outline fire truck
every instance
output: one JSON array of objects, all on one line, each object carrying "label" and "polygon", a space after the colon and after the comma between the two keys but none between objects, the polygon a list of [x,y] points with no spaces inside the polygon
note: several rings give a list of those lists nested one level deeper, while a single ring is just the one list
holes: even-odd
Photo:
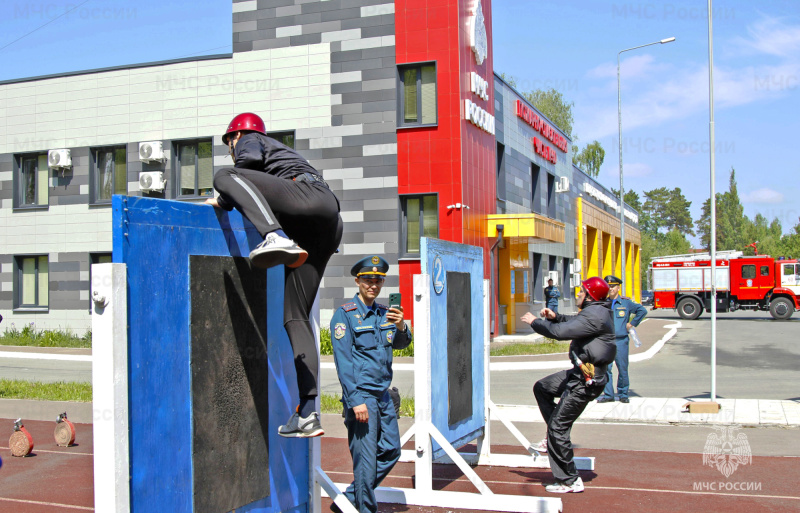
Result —
[{"label": "fire truck", "polygon": [[[716,312],[726,312],[738,310],[768,310],[774,319],[783,320],[789,319],[795,310],[800,309],[800,263],[796,260],[780,258],[776,259],[766,255],[746,256],[740,251],[725,251],[716,253]],[[693,320],[698,318],[704,311],[711,313],[711,259],[709,253],[667,256],[653,259],[649,268],[654,292],[653,309],[666,308],[676,309],[681,318]]]}]

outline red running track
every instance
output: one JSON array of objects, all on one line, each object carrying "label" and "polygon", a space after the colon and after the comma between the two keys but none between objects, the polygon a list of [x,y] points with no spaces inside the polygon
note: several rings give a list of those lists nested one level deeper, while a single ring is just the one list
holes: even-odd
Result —
[{"label": "red running track", "polygon": [[[702,465],[702,454],[578,449],[576,455],[596,457],[596,472],[581,472],[586,488],[585,493],[561,495],[565,512],[646,512],[751,513],[755,511],[780,512],[800,512],[800,488],[796,484],[800,469],[800,457],[753,457],[751,465],[741,466],[727,479],[715,468]],[[35,446],[32,457],[20,458],[11,457],[6,437],[0,438],[0,457],[4,458],[0,472],[0,510],[18,513],[71,513],[93,510],[92,425],[77,424],[76,446],[65,448],[56,446],[53,436],[54,422],[31,422],[24,424],[34,437]],[[549,470],[495,467],[475,467],[476,471],[495,493],[534,496],[547,495],[542,485],[553,479]],[[335,482],[349,482],[353,477],[346,439],[326,437],[322,441],[324,469]],[[434,489],[475,492],[474,488],[454,465],[434,465]],[[413,486],[413,463],[399,463],[384,483],[389,486],[409,488]],[[453,510],[412,506],[381,504],[380,511],[426,512],[437,513]],[[9,426],[7,433],[10,437],[13,420],[0,419],[0,426]],[[733,484],[751,486],[751,490],[733,490]],[[514,448],[497,447],[496,452],[516,452]],[[328,510],[330,499],[323,499],[323,512]]]}]

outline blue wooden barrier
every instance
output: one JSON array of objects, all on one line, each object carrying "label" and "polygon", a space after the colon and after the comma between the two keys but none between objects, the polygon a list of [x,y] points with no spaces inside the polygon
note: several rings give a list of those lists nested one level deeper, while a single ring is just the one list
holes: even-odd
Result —
[{"label": "blue wooden barrier", "polygon": [[[475,439],[483,432],[485,400],[484,393],[484,380],[489,378],[484,375],[484,315],[483,292],[483,253],[481,248],[436,239],[421,238],[421,272],[430,276],[431,356],[431,382],[432,392],[431,419],[433,424],[453,446],[457,448]],[[451,425],[449,418],[448,325],[447,293],[448,289],[447,272],[466,273],[470,278],[469,296],[461,297],[459,301],[470,302],[471,316],[471,340],[463,342],[470,345],[471,359],[471,415]],[[434,442],[434,458],[438,458],[445,452]]]},{"label": "blue wooden barrier", "polygon": [[[193,504],[192,424],[189,255],[245,256],[261,240],[255,228],[236,211],[225,212],[206,205],[137,197],[113,196],[113,262],[126,264],[128,277],[130,474],[131,512],[136,513],[162,511],[191,513],[198,505]],[[267,270],[267,354],[269,369],[269,496],[240,508],[236,512],[265,513],[308,510],[309,441],[301,439],[285,439],[277,435],[278,426],[289,418],[298,398],[292,351],[283,326],[283,267]]]}]

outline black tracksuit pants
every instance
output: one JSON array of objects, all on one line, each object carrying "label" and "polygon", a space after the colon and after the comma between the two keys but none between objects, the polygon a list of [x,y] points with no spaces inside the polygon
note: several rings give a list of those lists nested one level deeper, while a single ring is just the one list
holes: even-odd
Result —
[{"label": "black tracksuit pants", "polygon": [[339,201],[323,182],[296,181],[271,175],[265,172],[241,168],[222,168],[214,176],[214,186],[226,204],[232,205],[251,221],[262,236],[281,228],[286,234],[309,254],[304,265],[294,269],[285,267],[284,324],[293,349],[300,397],[317,397],[319,358],[309,318],[327,263],[341,242],[343,225],[339,212]]},{"label": "black tracksuit pants", "polygon": [[[570,485],[579,477],[574,461],[574,454],[570,438],[571,430],[574,423],[590,402],[598,397],[603,391],[606,379],[603,379],[601,384],[586,386],[584,377],[580,369],[572,368],[548,376],[536,382],[533,389],[540,411],[547,426],[547,450],[553,474],[557,481]],[[554,403],[557,396],[561,398],[558,404]]]}]

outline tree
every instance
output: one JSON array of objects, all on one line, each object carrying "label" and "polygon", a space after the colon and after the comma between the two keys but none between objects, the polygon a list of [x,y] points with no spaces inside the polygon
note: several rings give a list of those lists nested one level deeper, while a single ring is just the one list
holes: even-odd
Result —
[{"label": "tree", "polygon": [[779,250],[778,252],[780,256],[785,256],[791,258],[800,258],[800,218],[798,218],[798,223],[793,227],[794,233],[782,237],[779,246]]},{"label": "tree", "polygon": [[[745,235],[746,217],[743,213],[743,207],[739,198],[737,184],[735,178],[735,170],[731,169],[729,181],[729,190],[724,193],[717,193],[715,202],[716,212],[716,247],[717,251],[736,250],[744,250],[745,245],[754,242]],[[697,220],[698,230],[701,236],[701,245],[710,250],[711,231],[710,206],[707,199],[702,206],[701,217]]]},{"label": "tree", "polygon": [[[781,250],[782,226],[776,217],[769,225],[767,220],[762,214],[758,213],[752,222],[748,217],[744,216],[744,238],[747,244],[757,242],[757,247],[759,254],[765,254],[773,256],[780,256]],[[747,254],[754,255],[755,253],[752,247],[743,248]]]},{"label": "tree", "polygon": [[595,140],[578,153],[576,150],[577,146],[573,146],[573,163],[577,165],[590,176],[595,177],[599,176],[600,168],[605,158],[605,151],[599,142]]},{"label": "tree", "polygon": [[686,200],[680,188],[676,188],[671,191],[669,200],[665,208],[665,212],[667,221],[667,227],[671,230],[677,230],[682,233],[688,234],[694,236],[694,224],[690,212],[691,201]]},{"label": "tree", "polygon": [[720,201],[717,204],[717,250],[743,250],[745,245],[753,241],[745,241],[743,230],[744,226],[744,220],[743,207],[739,198],[737,184],[735,178],[735,170],[732,168],[729,181],[729,191],[723,194]]},{"label": "tree", "polygon": [[506,82],[511,87],[516,89],[517,85],[515,77],[514,77],[503,72],[504,73],[500,73],[500,78]]},{"label": "tree", "polygon": [[643,192],[645,199],[642,210],[646,217],[643,223],[640,218],[640,228],[653,236],[658,233],[660,229],[668,225],[666,211],[666,209],[671,197],[671,191],[665,187],[661,187],[653,190]]},{"label": "tree", "polygon": [[561,92],[553,88],[547,91],[538,89],[525,93],[521,95],[526,99],[548,118],[572,140],[576,139],[573,135],[573,124],[574,122],[572,110],[574,106],[574,102],[567,102]]}]

